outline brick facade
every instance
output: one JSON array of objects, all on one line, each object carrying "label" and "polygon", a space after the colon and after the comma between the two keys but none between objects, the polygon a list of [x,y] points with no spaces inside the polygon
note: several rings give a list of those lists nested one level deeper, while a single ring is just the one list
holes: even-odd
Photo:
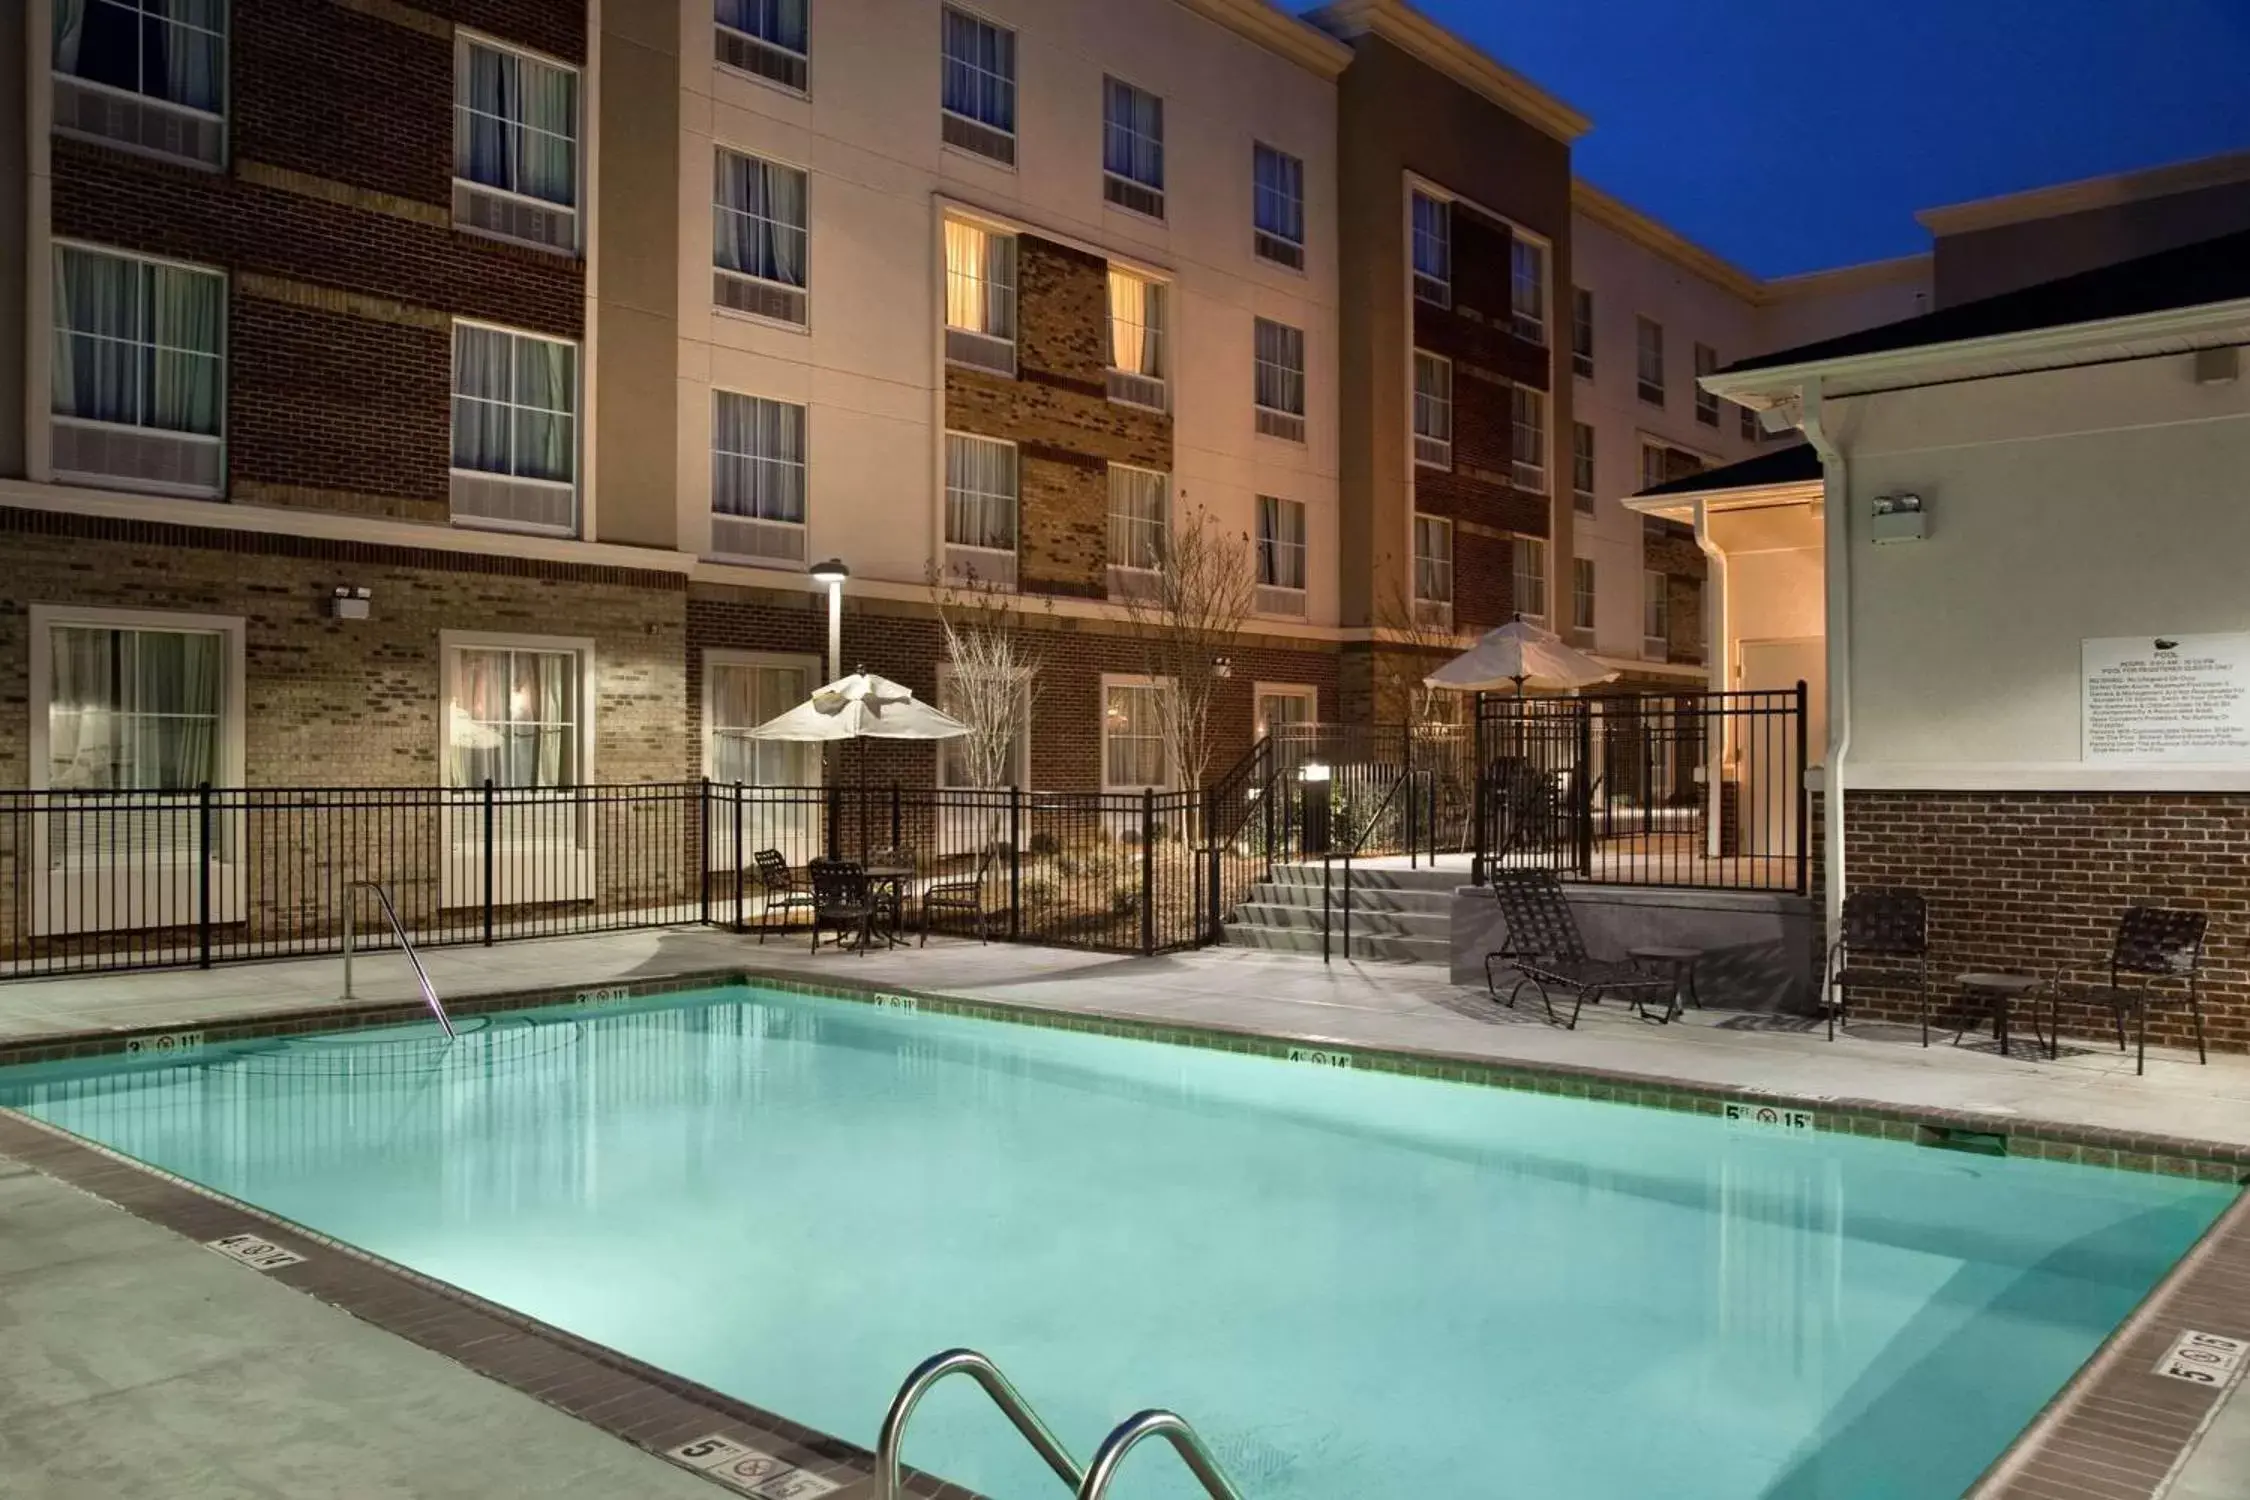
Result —
[{"label": "brick facade", "polygon": [[1173,469],[1171,415],[1108,400],[1107,266],[1103,258],[1027,234],[1018,237],[1018,373],[1015,379],[958,367],[946,370],[946,424],[951,429],[1016,442],[1019,462],[1019,581],[1024,591],[1089,598],[1107,596],[1108,465],[1113,462],[1170,473]]},{"label": "brick facade", "polygon": [[1692,528],[1660,518],[1646,518],[1643,528],[1643,567],[1666,577],[1666,661],[1692,664],[1704,660],[1703,592],[1709,561],[1695,541]]},{"label": "brick facade", "polygon": [[[2105,971],[2117,919],[2129,904],[2154,904],[2202,910],[2210,915],[2202,974],[2207,1037],[2215,1049],[2250,1051],[2250,960],[2244,948],[2245,922],[2250,913],[2250,794],[1846,791],[1847,864],[1853,888],[1895,885],[1919,888],[1929,897],[1933,1010],[1950,1030],[1968,1016],[1952,980],[1969,969],[2013,969],[2090,981]],[[1912,1024],[1919,1016],[1910,993],[1870,991],[1853,997],[1855,1015]],[[2108,1013],[2066,1006],[2062,1017],[2065,1034],[2109,1047],[2116,1044]],[[2192,1026],[2184,1008],[2151,1011],[2150,1040],[2192,1047]],[[1813,909],[1822,912],[1824,799],[1813,797]]]}]

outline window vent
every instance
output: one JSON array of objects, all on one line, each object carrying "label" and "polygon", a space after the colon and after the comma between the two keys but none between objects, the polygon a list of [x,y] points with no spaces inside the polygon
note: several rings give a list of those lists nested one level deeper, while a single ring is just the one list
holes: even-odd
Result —
[{"label": "window vent", "polygon": [[1511,331],[1517,339],[1534,344],[1545,345],[1545,326],[1542,320],[1519,313],[1512,316]]},{"label": "window vent", "polygon": [[1302,270],[1304,266],[1304,247],[1264,231],[1255,231],[1255,253],[1261,258],[1292,269]]},{"label": "window vent", "polygon": [[1659,406],[1665,403],[1665,393],[1663,385],[1641,380],[1637,382],[1637,392],[1640,400]]},{"label": "window vent", "polygon": [[575,489],[573,485],[456,470],[450,478],[451,516],[456,525],[570,535],[575,532]]},{"label": "window vent", "polygon": [[718,555],[802,563],[806,556],[805,528],[799,524],[715,514],[712,519],[712,551]]},{"label": "window vent", "polygon": [[723,65],[767,80],[799,94],[807,93],[809,61],[805,57],[771,45],[758,38],[721,26],[717,30],[717,58]]},{"label": "window vent", "polygon": [[1416,298],[1443,308],[1451,307],[1450,287],[1448,283],[1418,272],[1414,276],[1413,290]]},{"label": "window vent", "polygon": [[1014,135],[948,111],[942,113],[942,139],[946,144],[1005,165],[1014,166],[1016,159],[1016,141]]},{"label": "window vent", "polygon": [[1306,596],[1304,590],[1262,585],[1255,588],[1253,609],[1258,614],[1301,618],[1306,615]]},{"label": "window vent", "polygon": [[1262,407],[1255,409],[1257,433],[1294,442],[1303,442],[1305,437],[1305,419],[1301,416],[1276,411]]},{"label": "window vent", "polygon": [[949,544],[943,553],[946,582],[1012,592],[1017,588],[1017,554],[1013,551]]},{"label": "window vent", "polygon": [[1542,468],[1517,461],[1511,463],[1511,479],[1516,488],[1534,493],[1545,494],[1547,481],[1546,471]]},{"label": "window vent", "polygon": [[225,129],[223,119],[181,108],[167,101],[99,88],[67,75],[54,76],[53,107],[55,128],[64,133],[96,139],[135,151],[209,167],[221,166],[225,153]]},{"label": "window vent", "polygon": [[1161,190],[1151,188],[1114,174],[1105,174],[1104,185],[1105,198],[1111,203],[1156,219],[1164,218],[1164,196]]},{"label": "window vent", "polygon": [[223,460],[221,441],[215,437],[56,419],[52,426],[52,463],[59,479],[108,487],[129,486],[171,493],[213,497],[221,492]]},{"label": "window vent", "polygon": [[1581,378],[1594,379],[1594,361],[1590,354],[1580,351],[1574,351],[1572,358],[1574,374]]},{"label": "window vent", "polygon": [[1166,404],[1166,384],[1164,380],[1111,368],[1107,373],[1107,392],[1109,400],[1162,410]]},{"label": "window vent", "polygon": [[1162,574],[1156,570],[1110,564],[1107,571],[1108,592],[1111,599],[1141,602],[1155,602],[1160,598],[1162,590]]},{"label": "window vent", "polygon": [[462,227],[520,243],[572,254],[576,248],[576,215],[572,208],[529,200],[457,179],[454,185],[454,221]]},{"label": "window vent", "polygon": [[1422,628],[1449,631],[1453,629],[1453,607],[1451,602],[1422,599],[1416,599],[1413,606],[1414,622],[1417,627]]},{"label": "window vent", "polygon": [[714,277],[714,301],[720,306],[764,318],[801,327],[806,325],[808,300],[806,291],[740,276],[724,270],[717,270]]},{"label": "window vent", "polygon": [[950,362],[996,373],[1011,378],[1016,375],[1016,347],[1013,341],[965,329],[947,327],[946,332],[946,358]]},{"label": "window vent", "polygon": [[1417,464],[1446,469],[1452,468],[1451,444],[1448,440],[1416,434],[1414,441],[1414,457]]}]

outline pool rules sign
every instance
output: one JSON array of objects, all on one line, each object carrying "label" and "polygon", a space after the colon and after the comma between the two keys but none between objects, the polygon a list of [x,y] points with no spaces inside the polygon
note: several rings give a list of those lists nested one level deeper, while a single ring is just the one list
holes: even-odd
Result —
[{"label": "pool rules sign", "polygon": [[2083,643],[2082,759],[2100,764],[2250,763],[2250,633],[2085,639]]}]

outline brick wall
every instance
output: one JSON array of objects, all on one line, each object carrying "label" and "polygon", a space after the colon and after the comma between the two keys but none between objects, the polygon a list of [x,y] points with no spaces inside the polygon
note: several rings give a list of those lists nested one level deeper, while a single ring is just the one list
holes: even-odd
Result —
[{"label": "brick wall", "polygon": [[1172,471],[1171,416],[1107,400],[1107,268],[1104,259],[1027,234],[1018,239],[1018,376],[1012,379],[951,366],[946,372],[946,422],[956,430],[1015,441],[1019,449],[1019,580],[1026,591],[1097,598],[1106,596],[1108,463]]},{"label": "brick wall", "polygon": [[1643,530],[1643,567],[1666,576],[1667,661],[1693,663],[1705,659],[1703,585],[1709,561],[1695,541],[1692,528],[1665,519],[1645,518]]},{"label": "brick wall", "polygon": [[[2059,965],[2077,979],[2091,979],[2106,966],[2117,919],[2130,904],[2156,904],[2204,910],[2211,918],[2203,971],[2207,1033],[2213,1047],[2250,1051],[2250,957],[2243,946],[2250,905],[2250,794],[1846,792],[1847,863],[1853,888],[1895,885],[1918,887],[1930,897],[1933,994],[1950,1031],[1966,1014],[1951,980],[1972,967],[2051,973]],[[1912,1023],[1918,1014],[1910,994],[1869,992],[1854,997],[1855,1014]],[[2066,1007],[2065,1033],[2115,1045],[2108,1013]],[[2151,1011],[2150,1039],[2192,1046],[2192,1028],[2185,1010]],[[1814,797],[1814,910],[1822,910],[1823,799]]]}]

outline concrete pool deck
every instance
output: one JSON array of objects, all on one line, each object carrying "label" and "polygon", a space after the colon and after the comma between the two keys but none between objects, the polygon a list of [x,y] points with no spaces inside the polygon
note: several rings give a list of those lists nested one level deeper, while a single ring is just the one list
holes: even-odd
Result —
[{"label": "concrete pool deck", "polygon": [[[2250,1059],[2152,1053],[2147,1078],[2110,1050],[2080,1045],[2051,1062],[1938,1043],[1926,1051],[1896,1028],[1868,1028],[1836,1041],[1768,1019],[1705,1011],[1667,1027],[1636,1020],[1614,1004],[1589,1010],[1576,1033],[1545,1026],[1533,1010],[1506,1011],[1432,967],[1334,964],[1238,948],[1143,959],[958,942],[860,955],[806,952],[800,943],[755,940],[698,927],[429,951],[429,971],[440,994],[455,998],[632,986],[680,976],[756,972],[842,986],[907,989],[1012,1007],[1096,1014],[1158,1025],[1244,1031],[1323,1044],[1640,1077],[1671,1084],[1979,1115],[2003,1133],[2032,1120],[2122,1135],[2206,1142],[2231,1158],[2250,1151]],[[326,958],[220,968],[18,982],[0,985],[0,1059],[24,1057],[64,1039],[247,1023],[336,1025],[340,963]],[[415,1410],[385,1411],[361,1433],[360,1392],[402,1394],[403,1379],[375,1377],[399,1352],[353,1341],[333,1343],[342,1364],[332,1385],[302,1390],[308,1420],[353,1430],[330,1452],[339,1476],[329,1487],[267,1487],[269,1432],[212,1421],[208,1445],[195,1453],[209,1484],[179,1494],[715,1493],[684,1472],[597,1431],[583,1431],[591,1451],[646,1466],[609,1491],[539,1488],[504,1455],[462,1456],[459,1489],[351,1480],[401,1456],[357,1452],[353,1443],[418,1445]],[[2076,1500],[2165,1494],[2183,1500],[2250,1498],[2250,1401],[2235,1397],[2212,1404],[2191,1447],[2160,1487],[2114,1483],[2098,1457],[2059,1491],[2019,1481],[1986,1493]],[[364,1327],[416,1358],[426,1415],[506,1396],[569,1428],[571,1418],[483,1378],[472,1358],[457,1362]],[[0,1437],[0,1494],[108,1495],[117,1487],[64,1469],[10,1466],[62,1462]],[[34,1331],[53,1342],[129,1340],[135,1319],[159,1315],[169,1292],[160,1277],[139,1271],[113,1287],[115,1328],[84,1334],[68,1322]],[[0,1208],[0,1287],[10,1293],[7,1232],[62,1233],[70,1189],[37,1177],[13,1231]],[[356,989],[362,1003],[389,1008],[417,998],[403,959],[387,952],[361,958]],[[236,1306],[232,1296],[209,1321],[276,1326],[311,1312],[355,1328],[351,1315],[313,1302],[282,1313],[270,1297]],[[157,1226],[136,1227],[262,1294],[293,1295]],[[0,1433],[32,1412],[0,1355]],[[158,1381],[148,1397],[121,1397],[120,1419],[162,1424]],[[117,1476],[163,1460],[153,1450],[107,1473]],[[850,1484],[837,1500],[859,1500],[864,1484]]]}]

